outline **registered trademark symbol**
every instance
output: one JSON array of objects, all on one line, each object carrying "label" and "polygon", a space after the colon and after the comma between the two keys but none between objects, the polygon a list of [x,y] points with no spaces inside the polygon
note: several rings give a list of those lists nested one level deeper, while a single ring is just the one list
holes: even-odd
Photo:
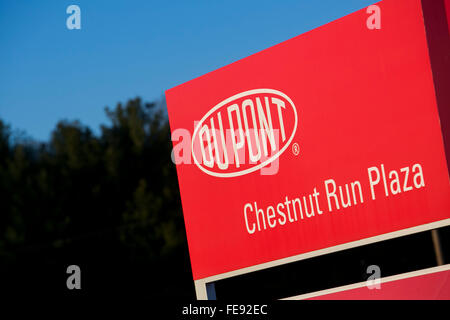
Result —
[{"label": "registered trademark symbol", "polygon": [[292,146],[292,151],[295,156],[297,156],[298,155],[300,151],[298,143],[294,143]]}]

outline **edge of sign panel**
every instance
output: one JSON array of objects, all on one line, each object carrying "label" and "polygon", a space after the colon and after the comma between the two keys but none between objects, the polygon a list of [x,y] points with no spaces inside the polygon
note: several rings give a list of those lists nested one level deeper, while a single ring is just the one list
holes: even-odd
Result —
[{"label": "edge of sign panel", "polygon": [[[282,300],[301,300],[314,298],[318,298],[332,294],[344,292],[349,291],[355,289],[363,288],[367,286],[367,281],[352,284],[313,292],[290,297],[281,299]],[[380,284],[383,284],[391,282],[429,275],[438,273],[448,271],[450,270],[450,264],[443,265],[424,269],[395,275],[387,277],[380,278]]]},{"label": "edge of sign panel", "polygon": [[447,165],[450,169],[450,108],[447,107],[450,105],[450,90],[447,89],[450,87],[450,64],[450,0],[421,0],[423,18],[426,34],[430,64],[431,64],[432,73],[438,112],[440,119],[440,123],[443,141],[446,155]]},{"label": "edge of sign panel", "polygon": [[[252,54],[245,56],[213,70],[200,75],[192,79],[185,81],[166,90],[165,91],[165,95],[172,91],[185,86],[199,79],[206,78],[219,70],[224,70],[229,68],[241,63],[245,60],[251,57],[257,56],[263,54],[268,50],[279,47],[289,44],[291,40],[306,36],[307,35],[320,29],[325,28],[329,25],[334,23],[339,20],[356,13],[367,8],[367,6],[364,6],[345,15],[328,22],[297,35],[282,41],[273,45],[271,45]],[[385,0],[381,0],[377,1],[371,4],[376,5],[383,2]]]},{"label": "edge of sign panel", "polygon": [[195,280],[194,281],[198,299],[202,300],[207,299],[206,288],[206,284],[240,275],[262,270],[315,257],[361,246],[412,234],[431,230],[450,225],[450,218],[445,219],[426,224],[379,235],[350,242],[330,247],[296,255],[268,262],[219,274],[212,276]]}]

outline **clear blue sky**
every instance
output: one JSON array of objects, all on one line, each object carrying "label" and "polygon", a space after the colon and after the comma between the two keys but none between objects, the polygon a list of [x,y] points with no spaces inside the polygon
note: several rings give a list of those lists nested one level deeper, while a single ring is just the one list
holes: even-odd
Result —
[{"label": "clear blue sky", "polygon": [[[104,113],[104,106],[112,107],[138,95],[147,101],[162,99],[165,90],[305,32],[376,2],[372,0],[338,0],[255,1],[213,0],[157,1],[145,0],[127,1],[85,0],[81,1],[47,0],[0,0],[0,117],[15,129],[23,130],[30,136],[39,140],[47,140],[51,131],[60,119],[79,120],[98,133],[100,123],[108,123]],[[76,3],[81,9],[81,30],[67,30],[66,25],[66,7]]]}]

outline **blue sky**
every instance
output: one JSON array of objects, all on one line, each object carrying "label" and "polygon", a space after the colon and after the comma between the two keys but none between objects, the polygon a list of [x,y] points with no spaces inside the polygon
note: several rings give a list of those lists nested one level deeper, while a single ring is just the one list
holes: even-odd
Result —
[{"label": "blue sky", "polygon": [[[244,1],[225,0],[155,1],[149,0],[117,1],[89,0],[85,1],[41,0],[0,0],[0,118],[10,124],[13,129],[23,130],[30,136],[38,140],[47,140],[59,119],[78,120],[98,133],[100,124],[108,123],[104,111],[105,106],[113,107],[119,102],[138,96],[147,101],[162,99],[165,90],[305,32],[376,2],[372,0],[348,0]],[[66,7],[76,3],[81,9],[81,30],[68,30],[66,26]]]}]

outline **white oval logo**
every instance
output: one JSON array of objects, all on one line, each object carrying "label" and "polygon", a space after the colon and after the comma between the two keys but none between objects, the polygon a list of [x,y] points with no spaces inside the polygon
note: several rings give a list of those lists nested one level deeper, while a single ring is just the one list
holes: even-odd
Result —
[{"label": "white oval logo", "polygon": [[288,148],[294,137],[298,123],[297,110],[292,100],[285,94],[279,91],[271,89],[254,89],[237,94],[222,101],[207,112],[196,126],[193,135],[191,149],[195,164],[204,172],[212,176],[225,178],[241,176],[259,170],[274,161]]}]

